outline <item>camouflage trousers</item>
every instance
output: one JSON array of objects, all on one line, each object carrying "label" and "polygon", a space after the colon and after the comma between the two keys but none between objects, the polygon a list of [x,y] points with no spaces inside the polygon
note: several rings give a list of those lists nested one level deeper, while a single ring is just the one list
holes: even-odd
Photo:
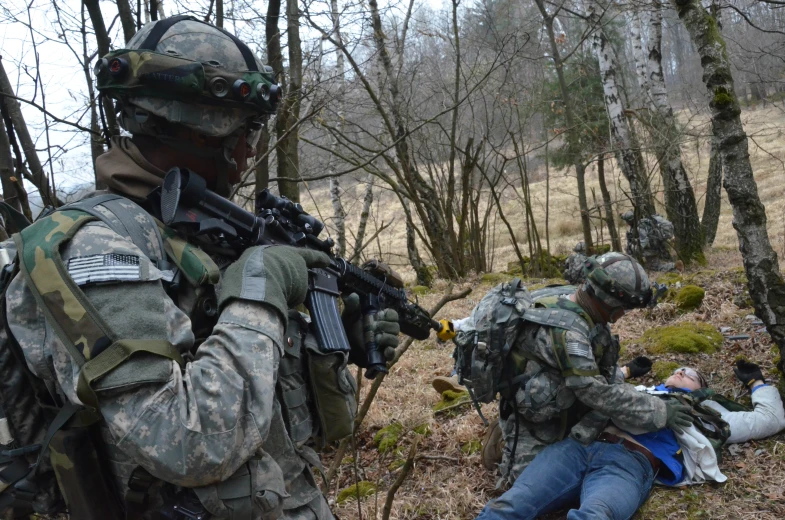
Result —
[{"label": "camouflage trousers", "polygon": [[[539,439],[532,433],[532,424],[519,417],[518,421],[517,444],[516,440],[516,414],[512,414],[506,419],[499,419],[504,439],[504,446],[502,452],[502,460],[499,468],[501,475],[496,488],[506,488],[511,486],[524,469],[528,466],[537,454],[550,444]],[[512,464],[509,463],[512,457]]]}]

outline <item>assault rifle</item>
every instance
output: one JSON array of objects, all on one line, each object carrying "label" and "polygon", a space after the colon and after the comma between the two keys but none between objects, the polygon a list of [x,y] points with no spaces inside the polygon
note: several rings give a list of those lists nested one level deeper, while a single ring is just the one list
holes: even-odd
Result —
[{"label": "assault rifle", "polygon": [[426,310],[409,301],[400,280],[389,276],[382,270],[360,268],[333,254],[334,241],[330,238],[320,239],[319,235],[324,227],[323,223],[303,210],[301,205],[274,195],[267,190],[260,192],[256,201],[256,214],[247,211],[208,189],[205,180],[193,172],[183,168],[172,168],[165,177],[162,187],[151,194],[148,200],[153,209],[160,208],[160,217],[164,224],[190,237],[196,237],[237,253],[252,246],[278,244],[315,249],[326,253],[333,259],[329,267],[310,270],[306,304],[314,324],[316,338],[322,351],[351,351],[339,313],[337,296],[357,293],[360,297],[367,362],[366,378],[373,379],[378,374],[387,372],[386,361],[375,342],[372,331],[376,312],[388,308],[397,310],[402,333],[419,340],[427,339],[432,329],[440,333],[440,337],[452,333],[452,324],[445,320],[439,322],[432,319]]}]

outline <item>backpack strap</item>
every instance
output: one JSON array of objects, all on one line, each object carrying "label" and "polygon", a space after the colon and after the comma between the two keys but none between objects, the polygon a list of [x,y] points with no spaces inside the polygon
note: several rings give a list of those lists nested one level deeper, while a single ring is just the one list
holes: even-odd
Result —
[{"label": "backpack strap", "polygon": [[588,337],[590,331],[589,324],[577,313],[566,309],[543,307],[534,307],[526,310],[524,316],[524,320],[534,323],[550,327],[556,327],[575,332]]},{"label": "backpack strap", "polygon": [[97,399],[90,385],[111,371],[136,352],[147,352],[174,360],[182,366],[183,361],[178,351],[168,341],[118,338],[80,288],[67,273],[67,269],[60,255],[61,247],[70,240],[82,226],[99,218],[78,209],[61,209],[38,221],[14,236],[19,256],[19,267],[38,304],[58,338],[66,347],[74,361],[81,369],[77,389],[78,398],[89,407],[97,408]]}]

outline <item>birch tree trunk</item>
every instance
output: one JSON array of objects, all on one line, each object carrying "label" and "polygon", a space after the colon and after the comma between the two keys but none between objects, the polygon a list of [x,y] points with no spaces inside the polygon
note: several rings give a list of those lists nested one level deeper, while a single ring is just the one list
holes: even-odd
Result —
[{"label": "birch tree trunk", "polygon": [[[649,24],[651,28],[645,67],[649,74],[641,84],[652,116],[649,129],[663,180],[665,206],[668,219],[673,223],[677,254],[686,265],[695,260],[699,263],[706,262],[703,253],[704,239],[693,188],[682,162],[680,144],[681,134],[668,98],[662,65],[662,6],[659,0],[653,0]],[[644,67],[642,63],[642,55],[635,54],[636,70]]]},{"label": "birch tree trunk", "polygon": [[614,218],[613,202],[606,184],[605,175],[605,162],[604,153],[598,157],[597,164],[598,179],[600,190],[602,195],[605,212],[605,219],[611,241],[611,246],[613,251],[623,252],[620,239]]},{"label": "birch tree trunk", "polygon": [[715,240],[721,210],[722,170],[722,160],[718,148],[718,144],[716,138],[712,138],[711,143],[709,168],[706,193],[705,202],[701,224],[703,228],[704,238],[706,246],[711,246]]},{"label": "birch tree trunk", "polygon": [[[578,148],[580,138],[578,134],[572,107],[572,100],[563,70],[563,63],[553,27],[554,17],[548,13],[543,0],[534,0],[541,14],[548,36],[553,63],[556,72],[565,113],[565,119],[567,123],[567,138],[570,148],[574,150]],[[585,183],[585,167],[580,158],[576,157],[574,162],[575,166],[578,191],[579,206],[584,242],[586,250],[590,255],[593,250],[593,243]]]},{"label": "birch tree trunk", "polygon": [[[45,204],[57,206],[58,202],[54,192],[51,187],[48,176],[44,170],[36,151],[35,145],[24,118],[18,101],[8,97],[2,97],[0,103],[4,103],[14,130],[19,139],[26,160],[31,172],[29,179],[38,189]],[[1,60],[0,58],[0,92],[13,96],[14,92]],[[11,138],[9,129],[9,139]]]},{"label": "birch tree trunk", "polygon": [[636,210],[644,215],[649,216],[655,213],[654,200],[643,167],[643,162],[639,145],[632,132],[628,121],[625,115],[625,108],[618,88],[617,77],[618,60],[615,52],[599,23],[599,19],[595,13],[593,17],[597,24],[593,40],[593,50],[598,59],[605,103],[611,127],[611,134],[615,145],[617,158],[623,174],[629,184],[633,204]]},{"label": "birch tree trunk", "polygon": [[715,18],[710,15],[698,0],[671,0],[700,55],[704,82],[711,97],[712,129],[717,142],[724,173],[724,186],[733,209],[733,225],[737,232],[750,294],[757,315],[765,324],[772,339],[779,348],[780,354],[779,370],[785,373],[785,282],[780,271],[777,256],[770,243],[766,227],[767,219],[765,208],[760,199],[749,158],[748,141],[740,117],[741,110],[734,86],[730,62],[724,40],[719,31]]},{"label": "birch tree trunk", "polygon": [[374,175],[369,174],[367,179],[362,209],[355,242],[352,255],[352,260],[359,260],[359,255],[362,253],[367,225],[373,200]]},{"label": "birch tree trunk", "polygon": [[[330,177],[330,193],[333,210],[334,223],[336,230],[336,256],[342,256],[346,255],[346,235],[345,228],[346,214],[341,199],[340,177]],[[345,59],[343,54],[340,50],[336,53],[337,85],[335,102],[337,107],[336,133],[340,133],[343,127],[344,113],[345,75],[344,73]],[[337,0],[330,0],[333,25],[333,33],[336,40],[343,46],[340,23],[340,14]],[[337,137],[333,137],[332,150],[328,162],[328,173],[335,174],[335,150],[338,145]]]}]

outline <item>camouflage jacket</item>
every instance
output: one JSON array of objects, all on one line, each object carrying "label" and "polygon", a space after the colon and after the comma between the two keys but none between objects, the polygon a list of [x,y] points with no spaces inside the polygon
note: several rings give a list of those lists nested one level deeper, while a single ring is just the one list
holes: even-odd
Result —
[{"label": "camouflage jacket", "polygon": [[[576,331],[530,323],[525,323],[510,354],[518,366],[524,366],[513,400],[520,419],[524,421],[535,437],[547,443],[554,442],[563,436],[565,426],[571,426],[588,411],[592,411],[587,421],[603,416],[616,418],[627,423],[633,422],[646,431],[655,431],[664,426],[666,419],[665,405],[660,401],[636,391],[633,386],[619,383],[623,381],[617,366],[618,353],[607,325],[593,328],[593,343],[588,335]],[[577,436],[589,437],[602,431],[598,424],[591,433],[585,431]],[[576,431],[586,427],[586,422],[578,422]],[[585,443],[594,439],[581,438]],[[564,348],[555,348],[559,342]],[[560,359],[566,353],[568,360]]]},{"label": "camouflage jacket", "polygon": [[[198,324],[191,321],[200,302],[193,288],[184,282],[174,300],[167,292],[164,282],[172,274],[159,270],[131,240],[117,233],[101,221],[84,224],[60,252],[71,277],[104,320],[121,337],[167,341],[189,361],[181,368],[174,360],[139,352],[93,385],[103,420],[102,433],[118,488],[125,492],[130,475],[138,465],[161,481],[152,487],[151,510],[161,505],[167,486],[191,487],[216,518],[234,518],[232,499],[221,491],[221,484],[241,477],[249,483],[252,517],[266,519],[333,518],[308,466],[319,462],[314,452],[302,442],[293,442],[288,433],[276,387],[286,350],[284,325],[277,312],[257,301],[234,299],[223,307],[214,326],[199,345],[194,330]],[[13,278],[7,291],[8,327],[22,348],[29,368],[47,383],[63,402],[80,403],[77,392],[80,370],[38,305],[22,273]],[[138,258],[139,269],[109,269],[86,276],[78,270],[88,264],[79,259],[102,258]],[[154,230],[149,230],[148,250],[158,250],[159,258],[165,256],[159,245],[153,242]],[[251,275],[264,278],[263,271]]]}]

